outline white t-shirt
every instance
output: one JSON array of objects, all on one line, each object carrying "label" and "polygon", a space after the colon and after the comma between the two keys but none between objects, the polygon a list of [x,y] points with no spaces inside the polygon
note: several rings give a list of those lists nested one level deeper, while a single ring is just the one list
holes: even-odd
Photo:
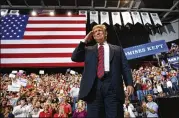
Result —
[{"label": "white t-shirt", "polygon": [[129,112],[130,116],[130,117],[135,118],[136,117],[133,111],[134,110],[134,106],[131,104],[128,105],[128,107],[126,107],[126,104],[123,104],[123,108],[125,112]]},{"label": "white t-shirt", "polygon": [[172,82],[171,81],[167,81],[167,88],[171,87],[172,89]]},{"label": "white t-shirt", "polygon": [[79,88],[77,87],[78,88],[74,87],[70,90],[70,95],[73,97],[78,97],[79,93]]}]

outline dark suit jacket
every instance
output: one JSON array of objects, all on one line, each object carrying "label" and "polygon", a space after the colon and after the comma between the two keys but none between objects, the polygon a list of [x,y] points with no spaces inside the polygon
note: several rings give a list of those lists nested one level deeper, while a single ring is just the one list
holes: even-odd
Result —
[{"label": "dark suit jacket", "polygon": [[[80,43],[76,48],[73,53],[71,59],[76,62],[84,62],[85,64],[85,65],[81,82],[80,86],[79,99],[83,99],[87,97],[90,91],[91,90],[96,77],[97,69],[97,59],[98,53],[97,44],[93,46],[88,46],[87,48],[83,42],[80,42]],[[127,60],[122,48],[121,47],[109,44],[110,54],[110,71],[112,79],[111,77],[111,83],[115,90],[117,95],[117,98],[120,100],[124,100],[124,92],[123,85],[123,81],[124,78],[125,85],[129,85],[133,86],[133,83],[131,71],[129,66],[128,65]],[[123,77],[123,79],[122,80],[122,75]]]}]

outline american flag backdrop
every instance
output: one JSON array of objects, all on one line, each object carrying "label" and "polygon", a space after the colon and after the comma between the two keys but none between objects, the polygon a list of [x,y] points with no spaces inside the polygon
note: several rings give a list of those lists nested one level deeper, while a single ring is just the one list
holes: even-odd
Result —
[{"label": "american flag backdrop", "polygon": [[60,67],[79,66],[83,66],[83,63],[78,63],[72,62],[71,57],[72,53],[74,49],[85,36],[86,34],[86,17],[77,15],[71,16],[52,16],[54,17],[48,16],[43,16],[33,17],[26,15],[18,15],[20,16],[12,15],[8,15],[1,18],[1,67]]}]

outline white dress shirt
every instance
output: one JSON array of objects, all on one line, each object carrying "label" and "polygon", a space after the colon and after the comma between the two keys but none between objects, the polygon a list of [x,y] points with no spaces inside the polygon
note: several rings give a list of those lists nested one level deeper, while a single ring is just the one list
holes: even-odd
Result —
[{"label": "white dress shirt", "polygon": [[[108,43],[106,41],[103,43],[104,45],[103,44],[104,48],[104,71],[110,71],[110,65],[109,60],[110,56],[110,52]],[[98,44],[98,49],[100,46],[98,42]]]},{"label": "white dress shirt", "polygon": [[151,113],[148,109],[146,112],[147,116],[147,118],[155,117],[156,118],[158,117],[158,105],[154,102],[149,102],[146,104],[148,108],[152,109],[156,112],[155,113]]},{"label": "white dress shirt", "polygon": [[15,106],[12,113],[14,114],[15,118],[21,118],[19,117],[23,118],[28,117],[28,116],[30,112],[29,106],[28,108],[27,105],[24,105],[22,108],[21,105],[17,105],[19,106]]}]

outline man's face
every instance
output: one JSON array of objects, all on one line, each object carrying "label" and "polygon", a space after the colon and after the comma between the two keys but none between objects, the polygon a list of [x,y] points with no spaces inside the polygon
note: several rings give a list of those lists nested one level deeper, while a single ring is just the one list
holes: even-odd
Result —
[{"label": "man's face", "polygon": [[94,29],[93,32],[93,36],[96,41],[96,42],[101,43],[103,43],[105,40],[105,35],[106,35],[103,29],[102,28],[98,28],[98,27]]},{"label": "man's face", "polygon": [[2,102],[2,106],[4,106],[8,103],[5,101],[4,101]]},{"label": "man's face", "polygon": [[153,100],[152,96],[147,96],[147,98],[148,102],[152,102]]},{"label": "man's face", "polygon": [[39,103],[41,102],[37,102],[36,105],[37,108],[39,108],[41,104]]},{"label": "man's face", "polygon": [[21,100],[21,104],[22,106],[25,105],[25,100]]}]

